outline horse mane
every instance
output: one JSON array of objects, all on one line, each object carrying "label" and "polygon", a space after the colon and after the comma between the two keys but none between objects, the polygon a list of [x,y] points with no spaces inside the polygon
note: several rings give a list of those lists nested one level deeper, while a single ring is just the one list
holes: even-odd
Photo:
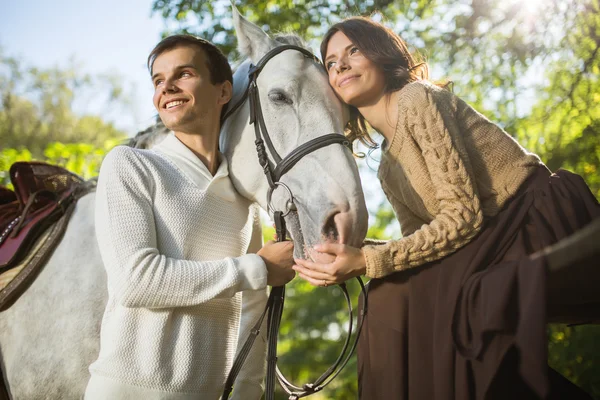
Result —
[{"label": "horse mane", "polygon": [[156,143],[154,143],[159,137],[167,135],[171,131],[166,128],[160,119],[160,118],[157,114],[155,124],[154,124],[143,130],[138,132],[134,137],[130,138],[128,142],[124,143],[126,145],[130,147],[137,148],[147,149],[152,147]]},{"label": "horse mane", "polygon": [[274,36],[274,40],[280,43],[294,45],[305,49],[311,51],[311,50],[303,39],[298,35],[294,33],[279,33]]}]

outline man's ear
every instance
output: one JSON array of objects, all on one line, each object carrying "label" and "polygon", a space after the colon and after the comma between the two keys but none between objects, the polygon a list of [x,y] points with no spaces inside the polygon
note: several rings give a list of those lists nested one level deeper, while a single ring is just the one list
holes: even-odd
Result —
[{"label": "man's ear", "polygon": [[226,81],[221,84],[221,87],[219,100],[219,104],[223,105],[228,103],[231,100],[233,91],[231,82],[230,82],[226,80]]},{"label": "man's ear", "polygon": [[278,44],[266,34],[261,28],[249,21],[241,15],[236,6],[232,3],[233,23],[238,41],[238,51],[243,55],[249,58],[255,66],[265,54]]}]

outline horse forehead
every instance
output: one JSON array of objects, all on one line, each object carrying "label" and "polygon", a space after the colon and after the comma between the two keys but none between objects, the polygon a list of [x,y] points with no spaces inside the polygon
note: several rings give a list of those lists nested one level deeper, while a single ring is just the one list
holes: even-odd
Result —
[{"label": "horse forehead", "polygon": [[272,79],[282,78],[289,79],[296,79],[301,83],[304,81],[314,79],[322,80],[324,76],[317,63],[300,52],[292,50],[287,50],[275,56],[264,65],[263,72]]}]

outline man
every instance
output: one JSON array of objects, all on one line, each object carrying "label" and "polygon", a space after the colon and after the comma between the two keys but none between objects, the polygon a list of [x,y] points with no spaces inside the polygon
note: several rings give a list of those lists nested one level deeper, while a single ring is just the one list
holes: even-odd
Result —
[{"label": "man", "polygon": [[[154,104],[165,126],[175,132],[150,151],[118,146],[108,154],[102,165],[97,189],[96,220],[98,241],[108,277],[109,298],[102,324],[99,359],[90,366],[91,378],[86,391],[85,399],[219,399],[234,356],[238,340],[242,340],[266,303],[266,285],[283,285],[294,277],[291,243],[269,243],[255,254],[245,254],[249,247],[260,248],[260,227],[255,209],[235,192],[228,176],[227,163],[218,150],[221,111],[232,95],[232,73],[226,58],[213,44],[191,36],[178,35],[165,38],[150,53],[148,64],[155,89]],[[257,346],[235,383],[234,398],[258,399],[262,396],[265,361],[264,340],[257,340]]]}]

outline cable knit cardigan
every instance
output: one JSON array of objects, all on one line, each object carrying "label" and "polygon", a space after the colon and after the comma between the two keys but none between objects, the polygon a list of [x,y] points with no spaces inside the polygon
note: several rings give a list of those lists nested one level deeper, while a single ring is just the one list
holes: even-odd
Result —
[{"label": "cable knit cardigan", "polygon": [[485,218],[495,216],[532,172],[543,164],[535,154],[529,153],[504,131],[450,92],[422,80],[407,85],[399,92],[398,107],[398,118],[394,136],[390,143],[384,143],[383,153],[378,175],[381,185],[400,222],[403,238],[383,243],[363,246],[367,267],[366,276],[377,278],[439,259],[454,252],[472,240],[482,228]]}]

